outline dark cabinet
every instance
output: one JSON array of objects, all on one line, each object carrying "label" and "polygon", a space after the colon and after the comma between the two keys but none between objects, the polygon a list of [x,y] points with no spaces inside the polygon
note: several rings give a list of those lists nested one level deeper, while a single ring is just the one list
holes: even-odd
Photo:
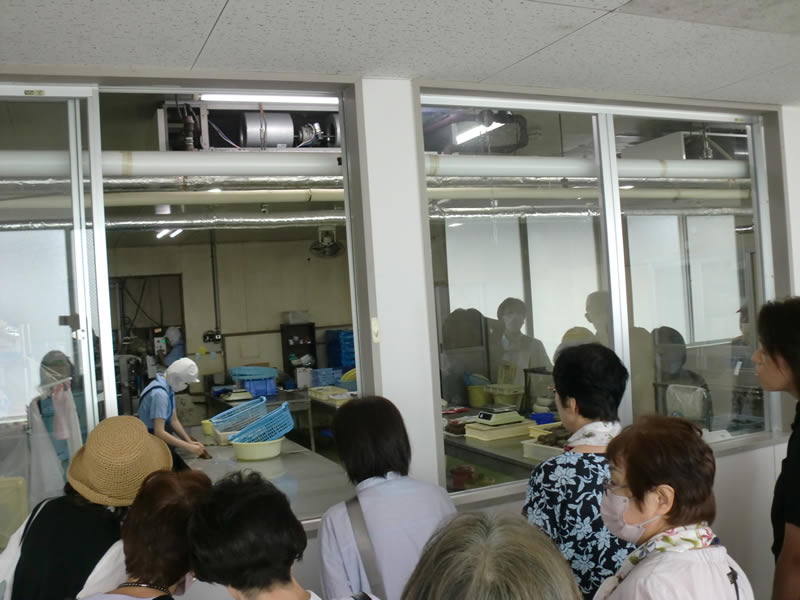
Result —
[{"label": "dark cabinet", "polygon": [[284,324],[280,325],[283,361],[283,368],[286,373],[293,376],[296,366],[292,364],[292,359],[300,359],[305,355],[310,355],[314,361],[310,365],[315,368],[318,367],[315,328],[315,323],[301,323],[299,324]]}]

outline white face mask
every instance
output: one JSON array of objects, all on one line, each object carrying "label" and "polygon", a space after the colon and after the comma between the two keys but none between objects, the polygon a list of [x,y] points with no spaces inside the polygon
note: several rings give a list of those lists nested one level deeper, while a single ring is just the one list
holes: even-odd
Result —
[{"label": "white face mask", "polygon": [[601,515],[604,523],[607,528],[612,534],[621,539],[637,545],[640,539],[644,536],[646,525],[658,519],[661,515],[657,515],[639,524],[628,524],[624,519],[624,515],[630,502],[629,498],[615,494],[609,490],[606,490],[603,496],[601,504]]}]

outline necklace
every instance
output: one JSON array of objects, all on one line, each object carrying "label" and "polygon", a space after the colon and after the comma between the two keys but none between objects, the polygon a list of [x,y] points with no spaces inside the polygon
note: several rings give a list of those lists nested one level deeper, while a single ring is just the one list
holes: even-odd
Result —
[{"label": "necklace", "polygon": [[120,588],[125,587],[135,587],[148,588],[155,589],[169,595],[169,589],[165,587],[159,585],[147,583],[135,582],[126,582],[119,585]]}]

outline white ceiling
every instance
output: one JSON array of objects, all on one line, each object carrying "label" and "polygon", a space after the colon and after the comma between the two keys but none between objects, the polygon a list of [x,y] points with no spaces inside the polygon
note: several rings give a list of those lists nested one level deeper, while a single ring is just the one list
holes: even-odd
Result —
[{"label": "white ceiling", "polygon": [[640,95],[776,103],[800,103],[800,0],[434,0],[343,0],[281,0],[105,0],[6,0],[0,4],[0,66],[22,74],[26,68],[87,66],[122,69],[129,67],[205,72],[287,74],[313,80],[315,75],[416,77],[431,81],[495,84]]}]

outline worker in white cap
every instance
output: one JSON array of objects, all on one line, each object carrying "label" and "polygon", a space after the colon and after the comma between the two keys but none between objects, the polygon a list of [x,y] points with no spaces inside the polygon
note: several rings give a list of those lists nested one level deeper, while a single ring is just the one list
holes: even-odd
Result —
[{"label": "worker in white cap", "polygon": [[164,374],[157,374],[155,379],[141,392],[138,414],[139,419],[145,424],[149,431],[168,445],[173,454],[174,470],[181,470],[187,468],[184,462],[175,452],[175,448],[182,448],[196,456],[202,455],[205,450],[203,444],[192,439],[185,431],[177,415],[174,398],[175,394],[187,388],[189,383],[198,382],[198,368],[195,362],[188,358],[180,358],[171,364]]},{"label": "worker in white cap", "polygon": [[165,331],[164,336],[169,346],[168,352],[164,353],[163,350],[159,352],[159,360],[163,366],[168,367],[172,365],[178,359],[185,357],[185,345],[180,328],[174,326],[170,326]]}]

